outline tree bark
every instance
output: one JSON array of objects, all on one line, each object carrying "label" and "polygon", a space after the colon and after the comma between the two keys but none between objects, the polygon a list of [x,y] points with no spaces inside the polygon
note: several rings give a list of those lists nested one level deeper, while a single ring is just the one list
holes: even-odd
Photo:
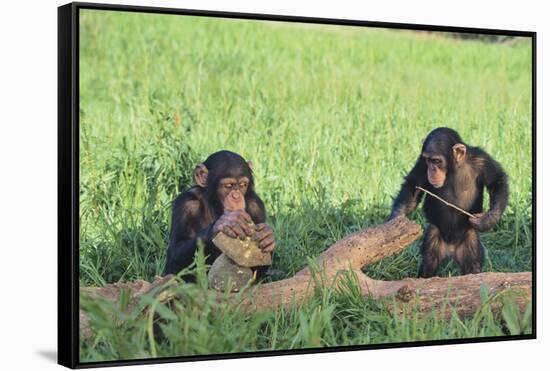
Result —
[{"label": "tree bark", "polygon": [[350,277],[347,273],[352,273],[352,277],[358,284],[364,297],[370,296],[375,299],[395,299],[388,303],[391,312],[404,313],[414,310],[421,313],[431,313],[435,308],[443,318],[449,318],[454,310],[463,317],[473,314],[479,309],[482,303],[481,289],[484,285],[489,298],[491,307],[495,310],[501,309],[502,303],[498,298],[497,294],[506,291],[510,292],[522,312],[531,300],[532,294],[531,286],[532,278],[531,272],[508,273],[496,273],[490,272],[453,277],[411,278],[394,281],[383,281],[373,279],[367,276],[360,270],[341,270],[330,276],[322,273],[297,275],[288,279],[261,285],[250,289],[250,295],[236,295],[224,296],[222,300],[239,300],[241,305],[247,310],[262,310],[280,307],[286,308],[303,303],[313,295],[316,288],[323,287],[341,288],[344,281],[348,281]]},{"label": "tree bark", "polygon": [[438,314],[444,318],[449,318],[454,309],[461,318],[474,314],[482,304],[481,290],[483,285],[490,299],[488,304],[495,310],[500,309],[503,303],[498,298],[498,294],[506,291],[511,293],[521,312],[525,310],[532,297],[532,272],[506,273],[487,272],[453,277],[435,277],[427,279],[419,278],[415,279],[409,278],[397,281],[385,281],[375,280],[363,275],[360,281],[361,292],[366,296],[370,294],[375,298],[395,298],[394,303],[389,306],[392,311],[407,312],[414,306],[418,312],[429,313],[434,309],[438,309]]}]

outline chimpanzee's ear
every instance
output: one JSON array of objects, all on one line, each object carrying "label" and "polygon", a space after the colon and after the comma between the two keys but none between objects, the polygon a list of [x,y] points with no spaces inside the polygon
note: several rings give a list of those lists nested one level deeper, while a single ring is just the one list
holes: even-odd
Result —
[{"label": "chimpanzee's ear", "polygon": [[205,165],[201,163],[195,167],[194,174],[195,181],[197,185],[201,187],[206,188],[207,184],[208,170]]},{"label": "chimpanzee's ear", "polygon": [[461,164],[466,157],[467,150],[465,145],[461,143],[457,143],[459,144],[456,144],[452,147],[453,151],[453,156],[456,162]]},{"label": "chimpanzee's ear", "polygon": [[252,161],[248,160],[247,163],[250,169],[253,170],[253,165]]}]

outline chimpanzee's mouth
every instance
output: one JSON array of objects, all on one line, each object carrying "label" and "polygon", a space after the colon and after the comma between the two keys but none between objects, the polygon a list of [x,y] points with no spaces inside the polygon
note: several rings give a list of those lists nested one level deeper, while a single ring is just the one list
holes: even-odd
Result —
[{"label": "chimpanzee's mouth", "polygon": [[444,182],[436,182],[429,179],[428,178],[429,183],[435,188],[437,189],[442,187],[444,184]]}]

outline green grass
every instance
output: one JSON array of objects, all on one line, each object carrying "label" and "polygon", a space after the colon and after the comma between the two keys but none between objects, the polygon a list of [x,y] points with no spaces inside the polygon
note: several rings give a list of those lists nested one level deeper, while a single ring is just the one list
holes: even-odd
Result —
[{"label": "green grass", "polygon": [[[216,19],[85,10],[81,13],[80,56],[80,284],[85,286],[138,279],[150,280],[163,272],[169,229],[171,201],[191,183],[192,168],[216,150],[230,149],[253,161],[258,194],[264,199],[278,242],[273,266],[290,277],[331,244],[355,230],[382,223],[390,212],[392,199],[419,152],[421,140],[431,129],[443,125],[455,128],[469,144],[481,146],[503,164],[510,177],[511,202],[497,228],[481,236],[487,250],[486,271],[524,271],[532,269],[531,49],[529,40],[495,44],[444,38],[439,35],[377,29]],[[445,320],[393,317],[381,303],[326,289],[301,309],[266,312],[245,316],[233,307],[215,308],[209,300],[199,304],[193,300],[164,311],[165,339],[157,344],[150,339],[148,320],[137,315],[115,327],[105,312],[106,304],[91,306],[97,336],[81,343],[82,361],[216,353],[489,336],[531,331],[528,318],[522,318],[510,304],[496,317],[484,308],[474,318]],[[396,257],[388,258],[365,269],[372,278],[393,279],[415,276],[419,262],[418,241]],[[181,288],[190,295],[204,295],[204,289],[191,284]],[[440,275],[457,274],[456,267],[450,263],[441,270]],[[411,217],[423,221],[420,211]]]}]

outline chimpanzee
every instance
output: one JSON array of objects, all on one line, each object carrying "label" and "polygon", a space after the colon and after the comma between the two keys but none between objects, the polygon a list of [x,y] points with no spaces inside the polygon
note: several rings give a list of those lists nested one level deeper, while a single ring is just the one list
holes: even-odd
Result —
[{"label": "chimpanzee", "polygon": [[[422,208],[429,225],[426,230],[421,247],[422,259],[418,275],[422,277],[430,277],[435,275],[441,262],[450,256],[457,262],[463,274],[476,273],[481,272],[484,256],[483,247],[479,239],[479,231],[486,231],[495,226],[507,205],[509,194],[507,176],[500,164],[480,148],[466,145],[456,131],[449,128],[442,127],[434,130],[426,137],[422,147],[422,151],[413,168],[406,177],[399,193],[394,201],[390,219],[413,211],[422,198],[424,193],[415,187],[419,186],[474,215],[471,218],[427,194]],[[490,210],[482,214],[484,186],[487,188],[490,198]]]},{"label": "chimpanzee", "polygon": [[[239,155],[229,151],[223,150],[210,155],[204,162],[196,166],[194,173],[196,185],[179,195],[173,203],[171,230],[165,270],[165,274],[175,273],[192,264],[199,240],[203,242],[205,249],[206,263],[211,265],[221,252],[211,241],[221,231],[231,237],[243,239],[250,235],[255,240],[263,251],[273,251],[276,246],[272,228],[265,224],[266,216],[264,204],[254,190],[254,184],[251,163],[246,161]],[[244,208],[228,208],[224,209],[224,205],[238,204],[243,205],[239,197],[244,197]],[[185,276],[186,281],[193,281],[195,277]],[[259,270],[259,276],[266,272]]]}]

